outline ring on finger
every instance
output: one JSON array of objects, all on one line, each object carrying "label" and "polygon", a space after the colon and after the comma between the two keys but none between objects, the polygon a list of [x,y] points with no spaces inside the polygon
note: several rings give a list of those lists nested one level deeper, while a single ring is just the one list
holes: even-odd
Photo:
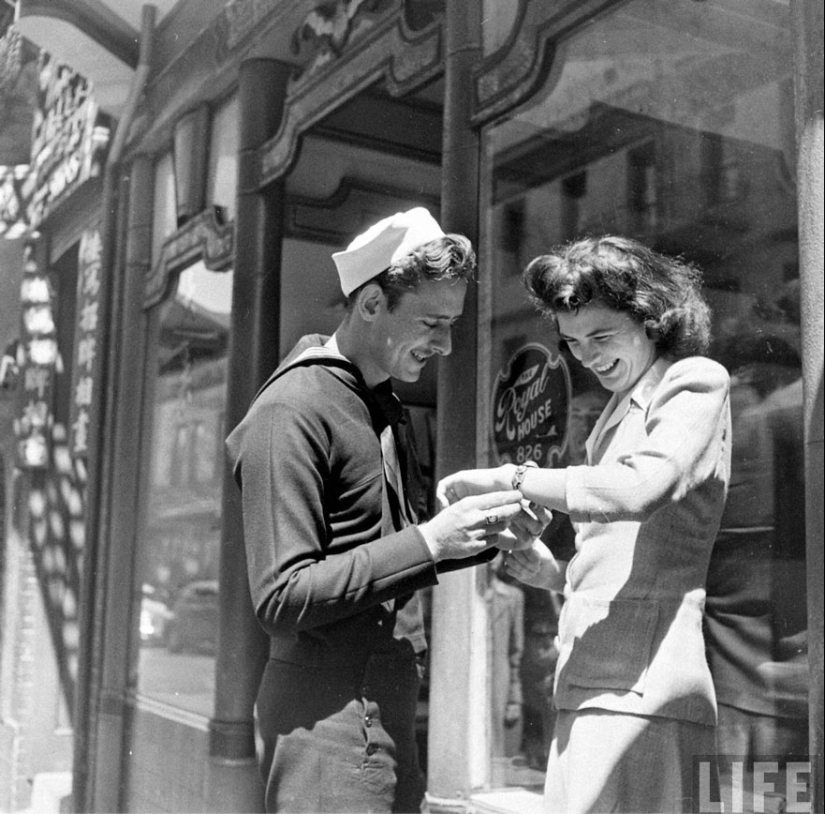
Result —
[{"label": "ring on finger", "polygon": [[485,515],[485,521],[487,525],[493,525],[499,521],[498,515],[496,513],[492,512]]}]

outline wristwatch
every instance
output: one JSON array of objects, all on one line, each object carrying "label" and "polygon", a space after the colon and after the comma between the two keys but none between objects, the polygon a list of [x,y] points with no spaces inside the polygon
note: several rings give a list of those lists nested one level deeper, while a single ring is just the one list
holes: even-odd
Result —
[{"label": "wristwatch", "polygon": [[511,481],[512,488],[515,490],[520,490],[520,489],[528,468],[538,468],[537,462],[530,460],[522,464],[517,465]]}]

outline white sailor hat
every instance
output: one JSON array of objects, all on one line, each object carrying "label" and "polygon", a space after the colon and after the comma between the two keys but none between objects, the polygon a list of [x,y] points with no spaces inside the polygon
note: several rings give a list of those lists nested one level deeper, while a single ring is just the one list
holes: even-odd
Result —
[{"label": "white sailor hat", "polygon": [[337,268],[343,294],[347,296],[358,287],[379,274],[416,249],[433,240],[445,236],[441,227],[425,208],[417,207],[405,212],[400,212],[382,220],[354,239],[344,251],[333,253],[332,258]]}]

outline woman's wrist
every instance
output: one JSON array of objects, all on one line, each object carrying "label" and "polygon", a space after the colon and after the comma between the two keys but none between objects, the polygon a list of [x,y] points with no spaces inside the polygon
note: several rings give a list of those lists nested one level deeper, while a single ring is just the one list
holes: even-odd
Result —
[{"label": "woman's wrist", "polygon": [[496,479],[497,481],[496,485],[499,490],[504,491],[508,491],[514,488],[512,484],[517,468],[515,464],[511,464],[504,464],[499,467],[499,472]]},{"label": "woman's wrist", "polygon": [[529,471],[538,467],[537,462],[529,460],[516,466],[513,470],[510,485],[512,489],[523,491],[523,485]]}]

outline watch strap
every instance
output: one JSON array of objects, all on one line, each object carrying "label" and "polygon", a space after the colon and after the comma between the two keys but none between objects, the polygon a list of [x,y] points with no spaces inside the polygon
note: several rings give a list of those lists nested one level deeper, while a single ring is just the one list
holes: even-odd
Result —
[{"label": "watch strap", "polygon": [[517,465],[511,481],[513,490],[520,490],[523,481],[527,471],[530,468],[538,468],[537,462],[531,460],[521,464]]}]

